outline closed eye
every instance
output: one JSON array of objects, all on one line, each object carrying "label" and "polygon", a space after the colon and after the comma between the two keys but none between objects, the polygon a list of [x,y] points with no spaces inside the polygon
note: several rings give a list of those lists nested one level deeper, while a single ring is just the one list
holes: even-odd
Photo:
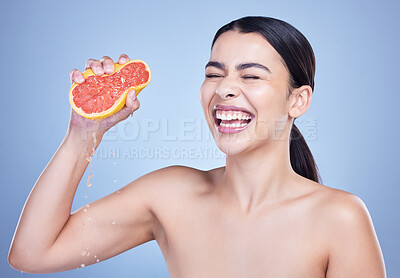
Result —
[{"label": "closed eye", "polygon": [[245,76],[244,76],[241,78],[248,79],[259,79],[261,78],[257,76],[247,75]]},{"label": "closed eye", "polygon": [[206,74],[206,78],[216,78],[221,77],[221,75],[213,74]]}]

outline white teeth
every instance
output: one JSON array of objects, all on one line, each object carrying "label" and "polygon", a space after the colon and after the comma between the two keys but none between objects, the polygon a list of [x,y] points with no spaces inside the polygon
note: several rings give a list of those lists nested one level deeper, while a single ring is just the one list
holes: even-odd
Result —
[{"label": "white teeth", "polygon": [[242,127],[247,125],[247,123],[241,123],[243,124],[237,123],[230,124],[220,123],[220,126],[227,127]]},{"label": "white teeth", "polygon": [[251,116],[247,114],[239,112],[240,113],[228,113],[217,111],[216,115],[217,119],[224,120],[236,120],[234,119],[242,120],[246,120],[251,119]]},{"label": "white teeth", "polygon": [[247,119],[245,120],[252,118],[250,116],[241,114],[238,114],[237,117],[237,119],[242,120]]}]

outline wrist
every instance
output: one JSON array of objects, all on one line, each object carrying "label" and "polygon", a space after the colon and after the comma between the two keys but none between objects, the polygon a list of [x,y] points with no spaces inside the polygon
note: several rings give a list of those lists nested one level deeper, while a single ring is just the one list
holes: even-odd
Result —
[{"label": "wrist", "polygon": [[85,151],[90,150],[98,148],[97,147],[100,143],[104,134],[104,132],[99,130],[97,131],[91,131],[84,129],[69,127],[64,137],[63,142],[75,145],[73,146],[81,151]]}]

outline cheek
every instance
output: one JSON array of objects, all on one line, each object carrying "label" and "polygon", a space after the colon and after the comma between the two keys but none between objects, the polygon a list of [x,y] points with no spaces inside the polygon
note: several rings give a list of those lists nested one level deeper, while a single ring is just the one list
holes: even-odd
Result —
[{"label": "cheek", "polygon": [[277,116],[281,114],[285,109],[286,98],[283,91],[270,87],[264,88],[259,89],[252,92],[252,101],[256,109],[259,116],[271,116],[275,115]]},{"label": "cheek", "polygon": [[212,90],[212,85],[211,87],[209,83],[204,82],[201,87],[200,90],[200,101],[202,106],[204,110],[208,110],[208,106],[214,94]]}]

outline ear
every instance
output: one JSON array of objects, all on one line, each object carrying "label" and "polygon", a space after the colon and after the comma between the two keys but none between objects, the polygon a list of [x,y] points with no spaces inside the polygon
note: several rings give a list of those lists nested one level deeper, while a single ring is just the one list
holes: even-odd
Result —
[{"label": "ear", "polygon": [[292,93],[289,99],[289,110],[288,112],[291,117],[294,118],[300,117],[302,115],[307,111],[312,99],[312,88],[308,85],[304,85],[300,87],[299,88],[293,89]]}]

